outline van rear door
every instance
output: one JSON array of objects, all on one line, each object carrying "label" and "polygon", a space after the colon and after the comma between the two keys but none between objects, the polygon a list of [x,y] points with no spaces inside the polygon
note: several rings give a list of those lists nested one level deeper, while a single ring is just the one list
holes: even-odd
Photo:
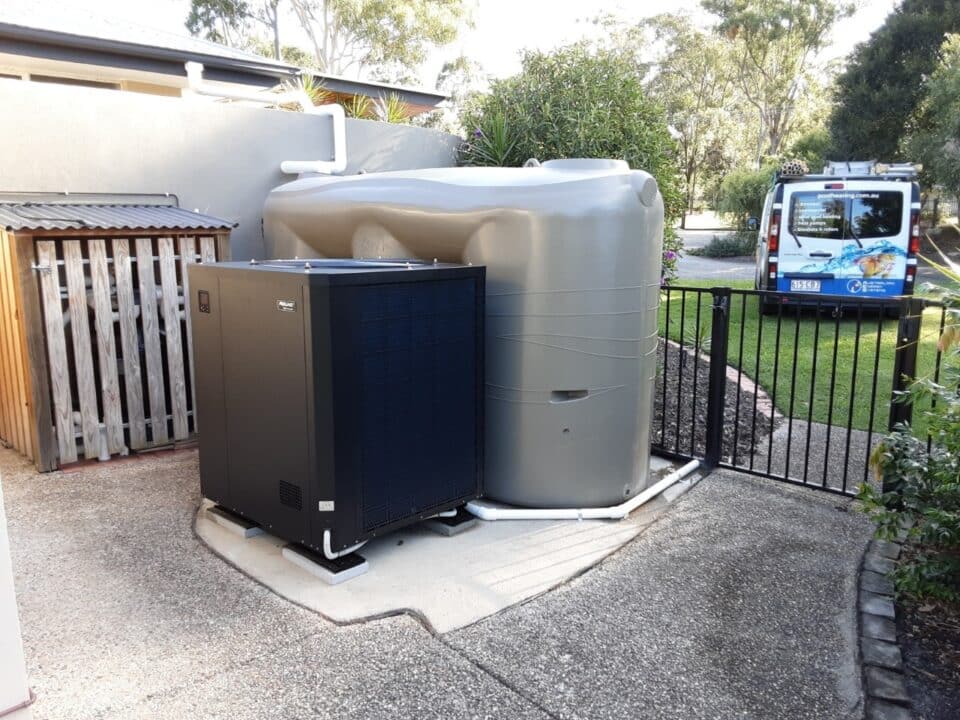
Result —
[{"label": "van rear door", "polygon": [[881,297],[903,294],[909,236],[910,202],[910,183],[878,181],[847,181],[834,183],[812,182],[791,183],[785,187],[783,210],[786,219],[781,232],[777,286],[777,291]]}]

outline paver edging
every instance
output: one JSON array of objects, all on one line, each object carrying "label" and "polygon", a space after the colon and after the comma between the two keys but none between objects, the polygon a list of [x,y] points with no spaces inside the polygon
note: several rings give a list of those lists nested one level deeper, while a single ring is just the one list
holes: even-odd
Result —
[{"label": "paver edging", "polygon": [[858,582],[859,653],[865,697],[865,720],[910,720],[913,716],[904,673],[903,656],[898,640],[895,622],[894,584],[887,574],[894,567],[901,550],[901,542],[888,542],[872,539],[868,545],[860,566]]}]

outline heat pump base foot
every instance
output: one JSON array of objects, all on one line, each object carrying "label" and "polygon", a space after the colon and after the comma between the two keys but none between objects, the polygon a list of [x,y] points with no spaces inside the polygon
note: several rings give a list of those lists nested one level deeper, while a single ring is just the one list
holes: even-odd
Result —
[{"label": "heat pump base foot", "polygon": [[263,530],[260,526],[233,512],[218,505],[216,505],[207,509],[208,516],[214,522],[232,533],[244,538],[249,538],[263,534]]},{"label": "heat pump base foot", "polygon": [[284,558],[330,585],[336,585],[368,572],[369,565],[366,559],[356,553],[351,554],[332,560],[298,545],[289,544],[283,547],[282,552]]},{"label": "heat pump base foot", "polygon": [[479,521],[462,506],[456,509],[457,515],[450,517],[435,517],[424,521],[424,526],[437,533],[448,537],[456,535],[475,526]]}]

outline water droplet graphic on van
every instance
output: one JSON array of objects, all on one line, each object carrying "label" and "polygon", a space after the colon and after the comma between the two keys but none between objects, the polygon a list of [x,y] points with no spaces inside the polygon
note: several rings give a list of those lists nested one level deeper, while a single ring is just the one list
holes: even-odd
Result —
[{"label": "water droplet graphic on van", "polygon": [[906,258],[907,254],[905,249],[894,244],[887,240],[882,240],[864,248],[860,248],[854,245],[847,245],[840,256],[823,263],[811,263],[800,268],[799,272],[814,272],[823,273],[853,268],[863,258],[869,255],[888,254]]}]

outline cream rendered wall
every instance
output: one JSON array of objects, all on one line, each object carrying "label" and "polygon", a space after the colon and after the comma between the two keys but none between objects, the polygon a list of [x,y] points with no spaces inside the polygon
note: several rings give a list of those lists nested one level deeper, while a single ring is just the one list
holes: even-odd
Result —
[{"label": "cream rendered wall", "polygon": [[[239,222],[233,241],[233,258],[264,257],[260,212],[269,189],[294,178],[279,173],[281,160],[328,159],[332,151],[330,118],[211,101],[206,98],[170,98],[105,90],[0,80],[0,191],[171,193],[178,195],[181,206]],[[427,129],[361,120],[347,120],[348,173],[452,166],[457,137]]]}]

